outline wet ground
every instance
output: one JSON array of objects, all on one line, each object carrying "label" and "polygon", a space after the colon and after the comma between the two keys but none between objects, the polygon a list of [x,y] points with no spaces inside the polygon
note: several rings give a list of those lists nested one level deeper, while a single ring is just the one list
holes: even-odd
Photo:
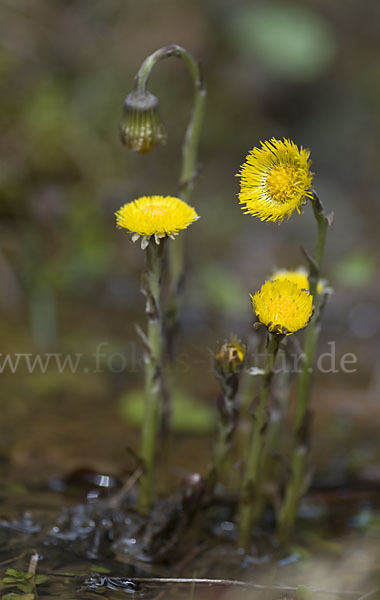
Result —
[{"label": "wet ground", "polygon": [[[267,514],[261,528],[255,531],[251,552],[244,554],[235,550],[235,530],[232,521],[234,503],[222,501],[204,508],[188,522],[183,522],[185,513],[176,511],[179,496],[159,503],[148,525],[133,508],[134,495],[131,491],[120,503],[115,501],[114,481],[89,471],[71,473],[69,480],[51,480],[48,486],[26,486],[3,483],[1,495],[0,558],[4,593],[33,592],[36,585],[38,597],[83,598],[121,598],[127,593],[139,598],[192,598],[193,587],[188,580],[181,585],[168,582],[166,578],[236,580],[254,583],[258,588],[242,588],[224,581],[213,587],[201,582],[196,587],[196,598],[258,597],[275,598],[294,596],[298,585],[303,584],[319,590],[323,597],[359,597],[379,585],[380,489],[375,485],[364,484],[314,487],[303,504],[294,543],[286,551],[276,546],[273,536],[271,515]],[[27,575],[33,553],[39,557],[33,581]],[[170,517],[172,527],[167,527]]]},{"label": "wet ground", "polygon": [[[296,533],[288,549],[279,548],[273,535],[273,515],[269,510],[254,536],[251,551],[245,555],[235,548],[236,531],[233,522],[236,499],[233,494],[204,502],[198,474],[206,473],[210,448],[209,435],[177,434],[166,444],[158,477],[161,487],[172,490],[168,498],[160,500],[148,521],[141,518],[135,508],[135,482],[138,477],[138,464],[129,449],[138,449],[138,431],[120,417],[120,404],[113,399],[122,393],[119,380],[103,374],[89,377],[81,374],[50,378],[46,375],[2,379],[12,401],[5,402],[1,418],[2,425],[0,501],[0,569],[4,597],[29,599],[34,598],[121,598],[127,594],[139,598],[270,598],[295,597],[297,586],[306,585],[321,591],[322,597],[359,597],[379,585],[380,529],[380,446],[377,435],[377,407],[359,387],[317,387],[314,396],[315,419],[314,458],[316,470],[312,488],[302,504]],[[212,586],[205,582],[191,585],[191,578],[224,580]],[[39,556],[34,575],[27,574],[33,554]],[[235,582],[250,582],[259,587],[242,587]],[[182,584],[169,582],[168,578],[186,578]]]}]

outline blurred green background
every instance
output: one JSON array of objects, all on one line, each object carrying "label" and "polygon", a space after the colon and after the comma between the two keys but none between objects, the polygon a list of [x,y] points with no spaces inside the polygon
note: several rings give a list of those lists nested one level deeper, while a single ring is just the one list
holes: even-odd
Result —
[{"label": "blurred green background", "polygon": [[[209,94],[200,150],[201,171],[192,201],[202,219],[187,231],[187,293],[183,316],[184,341],[178,350],[186,353],[186,366],[180,377],[189,395],[212,405],[217,389],[210,367],[210,351],[232,331],[248,338],[253,325],[248,293],[255,291],[275,267],[293,268],[302,263],[300,244],[312,249],[316,234],[310,207],[280,226],[263,223],[242,213],[237,201],[238,181],[235,176],[248,151],[261,140],[285,136],[311,149],[316,188],[328,209],[336,213],[334,228],[329,234],[324,273],[335,290],[326,312],[321,352],[329,350],[329,341],[335,341],[338,359],[348,351],[358,358],[356,373],[318,374],[313,401],[320,417],[334,415],[334,420],[326,419],[320,435],[328,435],[331,427],[337,444],[358,435],[370,445],[379,416],[380,368],[379,241],[380,84],[378,30],[380,7],[379,1],[281,0],[151,0],[0,0],[0,278],[1,360],[8,353],[55,352],[86,355],[79,371],[58,373],[55,367],[31,374],[21,366],[14,375],[5,366],[1,372],[0,450],[13,465],[27,471],[36,466],[46,474],[81,460],[123,461],[125,446],[136,444],[136,435],[120,417],[119,397],[142,383],[141,348],[133,324],[145,321],[139,281],[144,253],[115,227],[114,212],[124,203],[144,194],[176,194],[180,161],[180,149],[192,102],[192,85],[183,63],[173,58],[155,67],[149,89],[159,97],[169,143],[147,155],[135,155],[119,144],[118,128],[122,106],[142,59],[160,46],[175,43],[185,46],[202,63]],[[103,341],[102,367],[94,374],[94,352]],[[125,356],[129,366],[117,373],[117,352]]]}]

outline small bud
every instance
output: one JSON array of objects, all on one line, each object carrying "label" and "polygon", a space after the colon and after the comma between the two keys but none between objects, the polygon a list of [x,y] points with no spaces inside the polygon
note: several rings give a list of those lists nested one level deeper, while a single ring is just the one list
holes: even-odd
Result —
[{"label": "small bud", "polygon": [[135,152],[145,153],[150,151],[153,145],[160,143],[164,144],[166,140],[166,134],[160,118],[158,108],[159,104],[158,100],[154,95],[147,91],[142,93],[137,91],[133,91],[126,98],[123,109],[123,118],[120,127],[121,142]]},{"label": "small bud", "polygon": [[237,374],[241,372],[244,366],[246,351],[245,347],[238,338],[233,338],[232,340],[224,343],[221,347],[219,351],[215,356],[215,363],[217,371],[223,376],[225,377],[232,374]]}]

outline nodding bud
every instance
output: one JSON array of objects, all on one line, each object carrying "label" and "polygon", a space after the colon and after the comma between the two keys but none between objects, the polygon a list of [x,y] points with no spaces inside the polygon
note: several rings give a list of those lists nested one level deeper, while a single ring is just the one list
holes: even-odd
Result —
[{"label": "nodding bud", "polygon": [[159,104],[158,100],[154,95],[147,91],[143,92],[133,91],[126,98],[123,109],[123,118],[120,125],[120,134],[122,143],[135,152],[145,153],[150,151],[155,144],[164,144],[166,141],[166,133],[160,118],[159,111]]},{"label": "nodding bud", "polygon": [[217,372],[222,376],[226,377],[232,374],[238,374],[243,371],[246,353],[246,348],[238,338],[234,338],[230,341],[228,341],[223,344],[218,352],[215,356],[215,364]]}]

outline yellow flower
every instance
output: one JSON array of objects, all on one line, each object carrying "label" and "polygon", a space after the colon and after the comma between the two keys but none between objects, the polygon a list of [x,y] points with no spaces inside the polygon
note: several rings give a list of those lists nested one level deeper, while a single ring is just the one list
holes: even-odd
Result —
[{"label": "yellow flower", "polygon": [[[274,272],[272,276],[272,281],[277,280],[282,280],[286,279],[295,283],[303,290],[309,290],[309,283],[307,270],[303,267],[300,267],[296,270],[291,270],[281,269]],[[325,285],[324,286],[325,280],[319,280],[317,286],[317,291],[319,295],[324,291]]]},{"label": "yellow flower", "polygon": [[273,138],[269,141],[261,142],[261,148],[253,148],[247,156],[246,160],[237,176],[241,177],[239,198],[240,204],[244,205],[245,213],[258,217],[264,221],[281,221],[292,214],[295,209],[300,213],[300,208],[305,201],[312,196],[310,189],[312,182],[312,174],[310,170],[309,151],[302,147],[298,148],[292,141],[285,139],[283,141]]},{"label": "yellow flower", "polygon": [[266,281],[255,295],[251,297],[253,308],[260,322],[266,326],[270,332],[289,335],[305,327],[308,323],[312,314],[312,310],[313,299],[309,292],[300,288],[298,284],[286,279],[279,279],[272,281]]},{"label": "yellow flower", "polygon": [[178,234],[180,230],[186,229],[189,225],[199,218],[195,210],[190,206],[179,198],[168,196],[145,196],[124,205],[115,213],[118,227],[128,229],[133,235],[131,240],[136,241],[141,235],[143,239],[142,247],[146,247],[151,236],[155,236],[156,243],[159,243],[161,238],[168,236],[173,239]]}]

